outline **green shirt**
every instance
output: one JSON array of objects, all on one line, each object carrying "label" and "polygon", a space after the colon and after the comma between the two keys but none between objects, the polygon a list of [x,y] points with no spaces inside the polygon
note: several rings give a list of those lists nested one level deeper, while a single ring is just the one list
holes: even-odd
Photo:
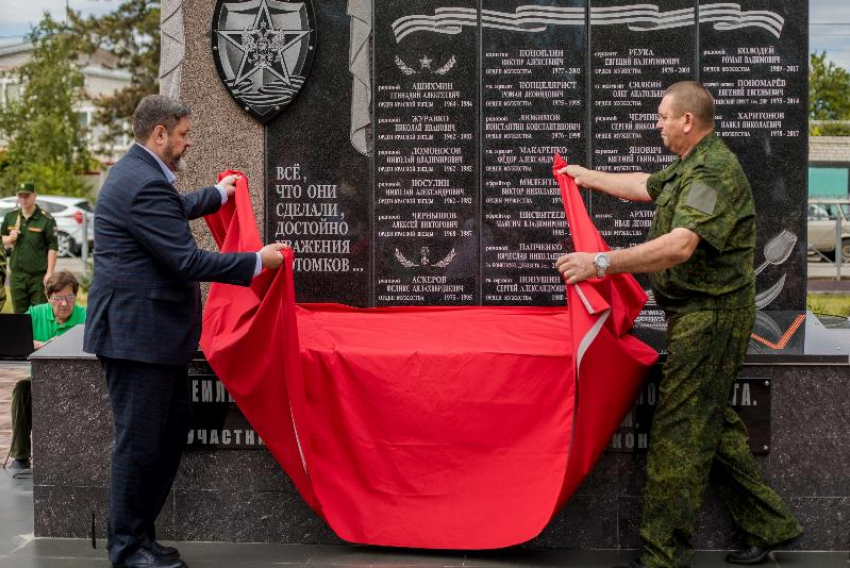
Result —
[{"label": "green shirt", "polygon": [[75,304],[74,308],[68,320],[64,324],[59,324],[55,318],[52,307],[48,302],[30,307],[27,312],[30,316],[32,320],[33,332],[33,339],[37,341],[44,342],[61,335],[70,329],[77,325],[85,322],[86,314],[86,308]]},{"label": "green shirt", "polygon": [[707,309],[731,309],[755,305],[755,277],[753,267],[756,233],[755,212],[751,188],[736,157],[721,139],[711,132],[704,137],[686,157],[677,159],[665,169],[650,176],[647,182],[647,188],[657,207],[647,239],[654,239],[679,227],[687,228],[702,238],[690,260],[671,268],[649,275],[656,301],[669,315]]},{"label": "green shirt", "polygon": [[33,213],[29,218],[25,218],[20,208],[14,209],[6,214],[0,227],[0,235],[7,236],[17,227],[19,231],[18,239],[12,248],[9,267],[12,272],[23,272],[31,274],[45,273],[47,269],[47,255],[49,250],[58,250],[58,240],[55,219],[47,212],[43,210],[36,205]]}]

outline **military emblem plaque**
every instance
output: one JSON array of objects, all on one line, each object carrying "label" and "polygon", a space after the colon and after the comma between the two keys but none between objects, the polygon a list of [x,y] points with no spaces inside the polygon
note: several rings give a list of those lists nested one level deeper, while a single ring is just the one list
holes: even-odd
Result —
[{"label": "military emblem plaque", "polygon": [[213,56],[221,79],[236,103],[261,123],[268,123],[293,101],[306,81],[316,46],[316,29],[314,12],[310,0],[295,2],[272,0],[227,1],[217,0],[213,18],[212,43]]}]

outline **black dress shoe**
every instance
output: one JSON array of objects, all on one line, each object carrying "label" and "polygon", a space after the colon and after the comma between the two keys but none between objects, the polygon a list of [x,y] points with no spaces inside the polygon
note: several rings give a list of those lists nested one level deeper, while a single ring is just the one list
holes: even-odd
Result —
[{"label": "black dress shoe", "polygon": [[181,559],[171,559],[160,556],[148,548],[140,548],[121,562],[119,563],[113,563],[113,568],[186,568],[186,564]]},{"label": "black dress shoe", "polygon": [[165,559],[176,560],[180,559],[180,553],[176,548],[163,545],[157,541],[152,541],[146,546],[157,555]]},{"label": "black dress shoe", "polygon": [[23,470],[31,468],[31,464],[29,459],[16,459],[9,465],[9,469],[14,470]]},{"label": "black dress shoe", "polygon": [[726,558],[727,563],[739,565],[755,565],[760,564],[770,557],[772,560],[772,553],[776,546],[750,546],[745,549],[729,553]]}]

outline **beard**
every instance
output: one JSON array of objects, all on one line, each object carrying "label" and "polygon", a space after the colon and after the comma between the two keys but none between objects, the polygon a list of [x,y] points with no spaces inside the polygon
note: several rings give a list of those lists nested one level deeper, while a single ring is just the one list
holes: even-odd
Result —
[{"label": "beard", "polygon": [[170,145],[165,148],[164,153],[165,155],[163,160],[168,168],[173,172],[180,172],[185,170],[187,165],[185,158],[186,149],[184,149],[182,153],[177,153],[172,145]]}]

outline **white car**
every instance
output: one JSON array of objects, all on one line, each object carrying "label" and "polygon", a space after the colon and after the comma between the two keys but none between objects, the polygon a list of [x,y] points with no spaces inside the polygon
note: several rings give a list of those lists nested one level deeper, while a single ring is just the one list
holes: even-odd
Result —
[{"label": "white car", "polygon": [[841,254],[843,263],[850,263],[850,200],[844,199],[811,199],[808,204],[808,215],[807,228],[809,255],[815,255],[819,252],[834,259],[836,244],[836,235],[838,219],[840,219],[842,236]]},{"label": "white car", "polygon": [[[87,224],[89,250],[93,249],[94,221],[94,209],[91,203],[83,198],[47,195],[37,194],[36,205],[50,213],[56,219],[58,242],[58,256],[63,257],[81,254],[84,218]],[[0,199],[0,220],[9,211],[18,206],[17,198],[13,196]]]}]

